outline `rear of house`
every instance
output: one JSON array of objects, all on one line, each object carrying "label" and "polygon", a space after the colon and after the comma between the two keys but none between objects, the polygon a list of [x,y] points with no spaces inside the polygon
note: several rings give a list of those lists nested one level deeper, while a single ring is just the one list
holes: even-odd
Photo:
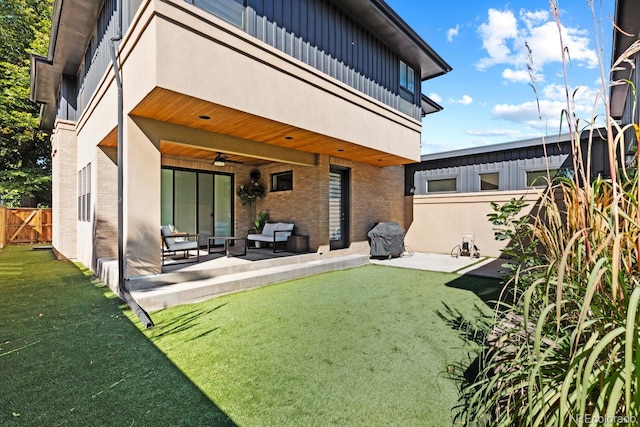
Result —
[{"label": "rear of house", "polygon": [[[53,245],[61,255],[78,259],[96,272],[100,260],[118,255],[118,167],[123,180],[122,220],[125,278],[161,272],[160,225],[171,224],[182,231],[201,234],[204,243],[213,235],[246,235],[258,210],[269,212],[271,220],[295,223],[296,233],[309,236],[310,249],[327,254],[369,251],[365,233],[376,221],[394,221],[404,226],[404,165],[420,161],[421,116],[441,110],[440,106],[421,94],[421,82],[450,71],[451,67],[382,0],[216,0],[155,0],[87,2],[77,0],[55,1],[49,56],[32,58],[32,99],[41,103],[41,127],[52,131],[54,232]],[[266,189],[266,196],[255,204],[243,205],[236,191],[254,178]],[[114,43],[122,89],[123,120],[118,122],[118,89],[110,54]],[[118,166],[118,147],[123,155]]]}]

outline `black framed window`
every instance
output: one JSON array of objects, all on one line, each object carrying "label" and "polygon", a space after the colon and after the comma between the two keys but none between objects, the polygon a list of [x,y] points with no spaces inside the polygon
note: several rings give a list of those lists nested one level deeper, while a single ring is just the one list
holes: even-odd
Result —
[{"label": "black framed window", "polygon": [[444,179],[431,179],[427,181],[427,193],[448,192],[453,192],[457,191],[457,178],[446,178]]},{"label": "black framed window", "polygon": [[89,164],[78,172],[78,221],[90,221],[91,219],[91,164]]},{"label": "black framed window", "polygon": [[271,192],[280,191],[287,191],[293,189],[293,171],[286,171],[288,172],[283,172],[271,174]]},{"label": "black framed window", "polygon": [[479,174],[480,184],[480,191],[486,191],[499,190],[499,172],[493,172],[491,173],[487,173]]},{"label": "black framed window", "polygon": [[400,62],[400,87],[405,90],[413,94],[415,91],[415,73],[414,69],[401,60]]}]

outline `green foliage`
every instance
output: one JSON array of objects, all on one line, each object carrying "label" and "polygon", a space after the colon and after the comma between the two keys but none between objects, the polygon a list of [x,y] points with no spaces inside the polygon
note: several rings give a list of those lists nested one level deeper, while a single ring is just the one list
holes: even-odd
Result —
[{"label": "green foliage", "polygon": [[39,106],[29,100],[30,82],[30,54],[46,55],[51,22],[52,0],[2,0],[0,4],[0,168],[3,172],[0,176],[0,197],[8,206],[49,206],[51,201],[50,188],[50,150],[47,133],[38,130]]},{"label": "green foliage", "polygon": [[[640,421],[640,278],[640,212],[639,208],[640,192],[637,170],[625,168],[624,159],[626,152],[625,136],[639,132],[637,123],[622,127],[610,119],[607,124],[606,137],[611,159],[608,178],[592,177],[589,165],[578,155],[574,157],[574,173],[556,177],[541,196],[535,213],[526,225],[514,220],[522,206],[513,200],[502,207],[494,206],[495,213],[489,216],[499,228],[496,238],[511,239],[511,249],[520,249],[524,261],[534,267],[517,270],[502,293],[514,297],[510,302],[503,296],[497,306],[495,318],[479,360],[479,374],[462,387],[459,420],[466,425],[493,426],[533,426],[638,425]],[[569,111],[573,101],[568,99],[568,109],[562,113],[575,129],[580,128],[578,119]],[[635,43],[617,64],[640,52],[640,44]],[[580,131],[573,134],[573,153],[580,153]],[[521,245],[519,235],[527,236],[536,246]],[[557,4],[550,3],[557,20]]]},{"label": "green foliage", "polygon": [[268,212],[264,212],[260,211],[262,212],[258,212],[256,219],[254,223],[255,228],[261,230],[268,221],[269,217],[269,213]]},{"label": "green foliage", "polygon": [[257,181],[251,179],[251,182],[245,185],[241,185],[238,189],[237,194],[241,200],[243,205],[250,204],[260,200],[265,196],[265,190],[263,186]]},{"label": "green foliage", "polygon": [[504,255],[517,262],[514,264],[507,264],[508,267],[514,271],[519,268],[528,268],[539,264],[537,256],[537,246],[535,241],[532,237],[531,223],[531,216],[522,212],[528,205],[524,199],[524,195],[519,198],[513,198],[508,202],[502,205],[492,202],[491,203],[494,213],[488,214],[488,218],[494,226],[495,239],[499,241],[508,241],[503,251]]}]

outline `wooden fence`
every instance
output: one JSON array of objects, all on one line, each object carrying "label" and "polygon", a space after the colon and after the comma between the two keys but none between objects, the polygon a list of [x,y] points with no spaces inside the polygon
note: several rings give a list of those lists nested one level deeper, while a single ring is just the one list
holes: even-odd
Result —
[{"label": "wooden fence", "polygon": [[51,242],[52,238],[52,210],[49,208],[8,208],[0,205],[0,249],[8,244],[31,243],[38,243]]}]

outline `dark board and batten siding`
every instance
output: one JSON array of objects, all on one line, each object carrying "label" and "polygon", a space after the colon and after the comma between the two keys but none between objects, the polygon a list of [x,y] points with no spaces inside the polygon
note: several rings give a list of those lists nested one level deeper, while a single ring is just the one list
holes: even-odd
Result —
[{"label": "dark board and batten siding", "polygon": [[[295,1],[273,0],[248,0],[245,18],[245,31],[252,36],[344,83],[394,108],[402,111],[416,119],[420,119],[420,85],[416,84],[412,103],[405,102],[399,95],[399,57],[380,40],[332,2],[325,0],[303,0]],[[413,65],[416,83],[420,81],[420,70]]]},{"label": "dark board and batten siding", "polygon": [[[418,120],[421,116],[420,99],[420,70],[413,65],[416,83],[413,102],[406,101],[399,96],[399,56],[380,40],[332,2],[328,0],[301,0],[295,1],[273,0],[247,0],[244,8],[241,0],[184,0],[241,28],[252,36],[377,100]],[[85,108],[105,72],[111,65],[109,40],[116,34],[117,0],[106,0],[98,18],[95,36],[91,40],[85,54],[85,59],[78,70],[77,81],[76,93],[77,103],[67,99],[59,99],[58,118],[74,120]],[[127,29],[142,0],[125,1],[123,32]],[[69,95],[61,92],[61,98]],[[412,65],[408,58],[402,58]],[[77,108],[68,109],[71,104]]]}]

